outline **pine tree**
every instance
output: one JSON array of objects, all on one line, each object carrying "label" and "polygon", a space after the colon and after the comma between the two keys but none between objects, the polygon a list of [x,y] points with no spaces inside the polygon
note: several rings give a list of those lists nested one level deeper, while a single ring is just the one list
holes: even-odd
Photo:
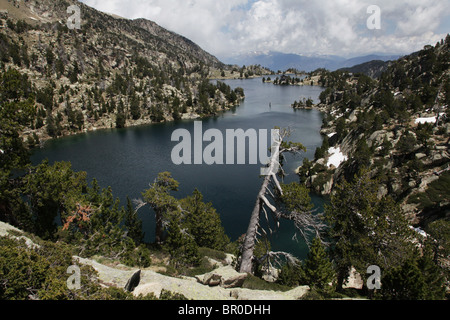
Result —
[{"label": "pine tree", "polygon": [[312,204],[310,194],[309,196],[309,191],[305,186],[294,182],[289,184],[282,184],[282,188],[283,192],[279,199],[283,204],[287,212],[309,212],[313,209],[314,205]]},{"label": "pine tree", "polygon": [[69,79],[72,84],[78,82],[78,75],[80,74],[80,70],[77,62],[74,62],[74,65],[72,70],[69,74]]},{"label": "pine tree", "polygon": [[401,137],[397,145],[397,149],[403,154],[408,154],[414,151],[417,143],[417,140],[415,136],[411,133],[407,131]]},{"label": "pine tree", "polygon": [[79,130],[81,130],[83,128],[84,122],[84,116],[82,112],[80,111],[82,110],[78,110],[76,113],[76,118],[75,123]]},{"label": "pine tree", "polygon": [[47,124],[47,134],[52,137],[56,137],[57,135],[57,130],[56,126],[54,122],[54,120],[51,114],[49,113],[46,120]]},{"label": "pine tree", "polygon": [[181,224],[181,216],[178,212],[171,215],[167,230],[168,230],[168,237],[165,243],[165,247],[168,251],[171,256],[171,262],[176,268],[184,266],[195,266],[199,264],[200,260],[197,243],[196,245],[193,237],[188,233],[186,229],[182,229]]},{"label": "pine tree", "polygon": [[49,67],[50,69],[53,64],[55,60],[55,57],[50,47],[48,47],[46,51],[46,60]]},{"label": "pine tree", "polygon": [[139,99],[138,98],[136,95],[133,95],[130,106],[130,113],[132,117],[133,120],[138,120],[141,116]]},{"label": "pine tree", "polygon": [[[428,246],[432,248],[433,254],[433,260],[437,263],[440,259],[444,259],[450,255],[450,221],[445,219],[441,219],[433,222],[428,225],[426,231],[431,237],[427,238],[428,242]],[[444,186],[442,189],[446,189]]]},{"label": "pine tree", "polygon": [[142,195],[145,201],[151,206],[155,213],[156,221],[155,242],[160,245],[163,241],[163,230],[164,232],[163,222],[168,220],[171,214],[175,213],[180,209],[179,204],[177,199],[170,195],[170,191],[178,191],[179,182],[173,179],[171,173],[168,172],[164,172],[159,174],[155,181],[148,190],[144,191]]},{"label": "pine tree", "polygon": [[315,238],[312,243],[307,259],[303,266],[303,276],[304,282],[311,286],[325,291],[329,291],[331,287],[328,284],[334,280],[335,274],[332,264],[325,249],[325,248],[320,239]]},{"label": "pine tree", "polygon": [[62,220],[75,209],[75,204],[82,200],[82,191],[86,186],[86,173],[83,172],[77,173],[72,170],[70,162],[58,162],[50,166],[47,160],[42,163],[31,169],[31,173],[26,176],[24,180],[24,194],[27,198],[29,202],[29,206],[34,222],[36,234],[45,239],[53,239],[57,230],[57,226],[55,220],[59,214]]},{"label": "pine tree", "polygon": [[144,236],[142,230],[142,222],[138,217],[137,213],[134,209],[131,201],[129,197],[127,197],[127,205],[125,219],[125,226],[128,232],[128,237],[130,237],[134,242],[136,246],[138,246],[142,243]]},{"label": "pine tree", "polygon": [[229,238],[226,236],[225,231],[221,224],[220,216],[213,207],[211,203],[207,204],[203,202],[203,195],[197,189],[193,191],[193,195],[181,200],[180,203],[184,211],[184,216],[183,223],[186,227],[188,231],[194,238],[196,243],[201,247],[205,247],[218,250],[223,250],[225,246],[229,243]]},{"label": "pine tree", "polygon": [[399,266],[411,255],[413,248],[411,231],[400,207],[391,197],[377,198],[379,184],[377,180],[372,180],[367,172],[362,172],[359,176],[355,176],[353,183],[345,182],[336,188],[336,192],[331,198],[331,203],[325,207],[325,216],[330,226],[329,237],[333,242],[332,256],[335,262],[338,280],[338,289],[340,289],[347,278],[351,267],[355,267],[361,275],[365,275],[368,266],[377,265],[383,270]]},{"label": "pine tree", "polygon": [[116,117],[116,128],[124,128],[126,125],[126,117],[124,113],[118,113]]},{"label": "pine tree", "polygon": [[407,259],[400,267],[396,267],[388,271],[388,273],[381,279],[382,287],[382,295],[384,299],[399,300],[421,300],[425,298],[425,280],[423,275],[417,264],[417,260],[413,259]]},{"label": "pine tree", "polygon": [[432,246],[426,245],[423,249],[422,256],[418,260],[418,266],[421,271],[424,278],[425,288],[425,294],[424,299],[431,300],[441,300],[445,299],[446,289],[445,285],[446,281],[443,268],[440,267],[439,264],[434,261],[434,255]]}]

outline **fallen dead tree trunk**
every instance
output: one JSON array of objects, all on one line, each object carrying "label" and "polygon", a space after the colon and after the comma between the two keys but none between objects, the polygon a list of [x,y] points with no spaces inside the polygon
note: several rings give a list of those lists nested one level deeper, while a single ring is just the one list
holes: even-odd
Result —
[{"label": "fallen dead tree trunk", "polygon": [[[283,140],[292,133],[288,129],[282,130],[277,129],[272,132],[272,137],[273,141],[271,149],[272,155],[266,169],[262,169],[262,175],[265,177],[260,190],[258,194],[241,251],[240,273],[253,273],[253,265],[255,260],[254,253],[255,246],[258,239],[259,231],[267,235],[268,233],[260,224],[261,215],[263,214],[267,222],[269,222],[269,211],[278,228],[281,219],[294,221],[295,226],[305,240],[307,231],[315,231],[317,236],[320,236],[320,231],[324,226],[317,217],[312,216],[312,212],[290,212],[286,213],[276,207],[269,199],[270,197],[273,202],[276,198],[275,194],[283,195],[283,190],[277,176],[281,169],[280,160],[284,153],[298,153],[306,150],[304,146],[298,143],[288,143]],[[269,233],[274,233],[269,226]]]}]

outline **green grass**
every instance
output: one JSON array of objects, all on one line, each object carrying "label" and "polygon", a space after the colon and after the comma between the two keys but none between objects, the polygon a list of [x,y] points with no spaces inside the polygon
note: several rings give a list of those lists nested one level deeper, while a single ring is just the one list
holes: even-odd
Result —
[{"label": "green grass", "polygon": [[212,271],[216,269],[217,265],[210,262],[208,258],[211,258],[220,262],[225,260],[226,254],[223,252],[207,248],[199,248],[199,253],[201,257],[201,261],[198,266],[189,268],[190,267],[182,268],[175,268],[170,265],[169,266],[165,266],[167,271],[162,273],[163,274],[169,276],[175,276],[182,275],[190,277],[193,277],[197,275],[201,275]]},{"label": "green grass", "polygon": [[247,289],[256,290],[278,291],[285,292],[290,290],[293,288],[275,283],[271,283],[252,275],[248,275],[242,287]]},{"label": "green grass", "polygon": [[209,257],[215,260],[222,261],[226,259],[226,254],[223,252],[208,248],[199,248],[199,254],[203,257]]}]

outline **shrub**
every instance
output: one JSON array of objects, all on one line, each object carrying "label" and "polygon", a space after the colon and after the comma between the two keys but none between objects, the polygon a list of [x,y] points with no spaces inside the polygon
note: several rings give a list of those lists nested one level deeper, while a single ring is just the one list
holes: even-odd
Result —
[{"label": "shrub", "polygon": [[301,280],[302,274],[302,270],[300,265],[285,264],[282,267],[279,274],[278,281],[279,284],[291,287],[294,287],[299,285]]},{"label": "shrub", "polygon": [[95,272],[91,267],[85,266],[81,267],[81,279],[82,291],[69,290],[66,281],[69,276],[66,272],[68,267],[74,264],[72,258],[70,247],[64,245],[41,241],[38,247],[28,247],[24,240],[16,240],[6,237],[0,238],[0,299],[7,300],[25,300],[29,299],[52,300],[69,300],[90,298],[89,297],[101,289],[94,279]]},{"label": "shrub", "polygon": [[403,154],[408,154],[414,151],[415,149],[415,145],[417,144],[417,140],[415,136],[409,132],[405,132],[400,139],[397,145],[397,149]]},{"label": "shrub", "polygon": [[146,268],[150,266],[152,262],[150,255],[151,254],[149,249],[143,244],[141,244],[141,245],[133,250],[126,252],[124,257],[120,260],[125,264],[132,267]]},{"label": "shrub", "polygon": [[50,266],[48,262],[33,251],[28,249],[24,241],[17,243],[16,241],[6,238],[2,238],[0,242],[0,277],[1,281],[0,286],[0,299],[7,300],[23,300],[34,294],[43,287],[46,280],[46,276],[49,270]]}]

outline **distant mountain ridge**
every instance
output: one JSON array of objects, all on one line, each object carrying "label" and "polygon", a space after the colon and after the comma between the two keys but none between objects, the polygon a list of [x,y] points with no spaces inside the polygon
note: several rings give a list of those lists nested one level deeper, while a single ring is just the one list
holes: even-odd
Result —
[{"label": "distant mountain ridge", "polygon": [[388,61],[377,60],[373,60],[371,61],[356,65],[352,67],[338,69],[341,71],[352,73],[361,73],[366,75],[374,79],[378,78],[384,72],[388,69],[392,62]]},{"label": "distant mountain ridge", "polygon": [[222,68],[225,66],[217,58],[204,50],[198,45],[191,40],[183,36],[163,28],[154,22],[146,19],[141,18],[139,19],[132,20],[134,24],[143,29],[147,31],[151,34],[162,39],[170,45],[191,55],[205,64],[217,68]]},{"label": "distant mountain ridge", "polygon": [[293,68],[303,71],[310,72],[320,68],[324,68],[333,71],[343,68],[347,68],[367,62],[375,60],[384,61],[397,60],[401,55],[379,55],[375,54],[351,58],[349,59],[337,56],[307,56],[296,54],[289,54],[278,52],[268,52],[266,53],[262,53],[242,54],[227,58],[221,58],[225,63],[241,65],[261,65],[275,71],[284,71],[288,69]]}]

